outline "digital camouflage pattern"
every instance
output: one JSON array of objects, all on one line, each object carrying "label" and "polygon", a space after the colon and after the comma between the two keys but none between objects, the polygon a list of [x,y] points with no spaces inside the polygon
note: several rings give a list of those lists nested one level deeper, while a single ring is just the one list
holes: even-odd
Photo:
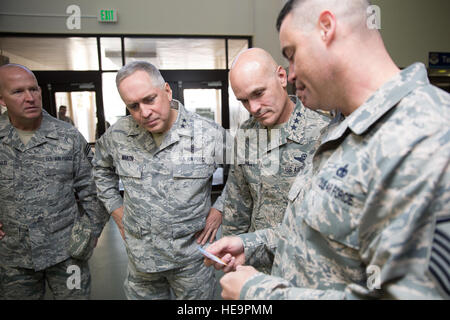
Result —
[{"label": "digital camouflage pattern", "polygon": [[71,258],[69,258],[57,264],[40,271],[35,271],[31,269],[16,267],[0,266],[0,300],[43,300],[45,297],[47,283],[55,300],[86,300],[90,299],[91,287],[91,278],[88,261],[83,261]]},{"label": "digital camouflage pattern", "polygon": [[[275,253],[272,275],[257,274],[246,282],[241,293],[241,298],[254,299],[335,299],[376,298],[427,299],[446,298],[442,283],[430,269],[430,258],[437,227],[448,220],[450,211],[450,95],[429,84],[425,67],[418,62],[404,70],[385,84],[348,117],[332,123],[314,157],[312,169],[308,174],[308,184],[302,178],[295,181],[289,193],[289,202],[283,222],[279,229],[265,230],[241,236],[245,244],[247,263],[269,263],[269,252]],[[440,266],[448,280],[450,265],[443,258]],[[448,241],[442,245],[449,247]]]},{"label": "digital camouflage pattern", "polygon": [[[305,108],[297,97],[290,97],[295,104],[293,112],[289,120],[278,129],[272,129],[270,136],[273,141],[268,142],[270,147],[265,143],[265,149],[255,157],[256,163],[240,161],[236,151],[234,164],[230,168],[230,173],[227,182],[222,229],[224,235],[234,235],[276,226],[282,221],[288,200],[287,194],[296,176],[302,173],[305,167],[310,163],[319,139],[320,131],[330,122],[329,118],[312,110]],[[268,139],[268,129],[258,122],[253,117],[243,123],[236,135],[235,144],[239,146],[239,139],[243,140],[246,133],[253,131],[254,136],[250,136],[245,145],[245,150],[249,150],[259,142],[264,144]]]},{"label": "digital camouflage pattern", "polygon": [[95,237],[99,236],[109,216],[97,198],[90,160],[93,156],[89,145],[73,125],[57,120],[44,111],[41,125],[27,145],[23,145],[16,130],[10,123],[7,112],[0,117],[0,220],[6,235],[0,242],[0,265],[33,269],[38,272],[70,258],[67,251],[72,227],[79,214],[76,197],[78,197],[78,203],[90,219]]},{"label": "digital camouflage pattern", "polygon": [[214,269],[205,266],[202,259],[184,266],[165,271],[154,273],[144,273],[137,271],[132,261],[128,262],[127,275],[125,280],[124,289],[127,299],[132,300],[170,300],[174,294],[177,300],[210,300],[214,298],[215,289],[217,284],[215,280]]},{"label": "digital camouflage pattern", "polygon": [[97,238],[93,234],[93,233],[88,215],[84,215],[76,220],[72,228],[71,235],[71,239],[69,242],[69,246],[68,251],[71,257],[81,260],[89,260],[93,253],[93,250],[96,244]]},{"label": "digital camouflage pattern", "polygon": [[[129,258],[139,272],[160,272],[180,267],[201,259],[201,255],[197,248],[195,233],[203,229],[211,206],[211,191],[212,177],[216,168],[223,164],[223,147],[224,129],[212,121],[188,111],[178,101],[172,100],[171,108],[179,109],[177,119],[166,135],[161,145],[157,147],[150,132],[143,129],[130,116],[120,119],[97,141],[94,162],[94,175],[100,198],[110,212],[124,205],[123,221],[125,232],[125,242]],[[123,183],[124,191],[123,201],[118,189],[119,177]],[[214,207],[222,212],[222,198],[218,198]]]}]

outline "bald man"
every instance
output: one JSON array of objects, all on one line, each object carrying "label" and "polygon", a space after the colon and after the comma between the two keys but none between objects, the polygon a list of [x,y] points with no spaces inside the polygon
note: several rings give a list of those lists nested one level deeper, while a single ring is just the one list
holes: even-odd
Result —
[{"label": "bald man", "polygon": [[[239,151],[235,155],[235,162],[231,168],[226,187],[227,193],[224,209],[223,235],[235,235],[276,226],[281,222],[287,203],[287,196],[291,185],[297,175],[301,175],[304,169],[310,162],[320,135],[320,130],[327,125],[330,119],[326,116],[305,108],[297,97],[287,95],[287,75],[285,69],[276,63],[269,53],[259,48],[252,48],[240,54],[233,63],[230,73],[230,82],[235,95],[252,116],[242,124],[236,134],[236,145],[244,147],[241,154],[250,153],[254,158],[241,159]],[[263,272],[270,273],[271,265],[257,267]],[[256,150],[259,145],[261,153],[251,152]],[[245,136],[250,138],[245,144]]]},{"label": "bald man", "polygon": [[[394,63],[385,48],[380,33],[367,27],[368,0],[289,0],[279,15],[278,25],[281,48],[290,65],[290,80],[296,84],[297,94],[309,109],[338,109],[341,114],[330,125],[315,153],[307,179],[295,180],[288,195],[289,201],[283,221],[279,229],[258,231],[237,237],[224,238],[209,247],[209,251],[228,262],[227,271],[234,270],[221,279],[224,298],[261,299],[432,299],[449,298],[450,289],[448,283],[450,266],[448,257],[450,238],[444,227],[450,220],[450,95],[430,84],[425,67],[418,62],[401,71]],[[274,262],[271,275],[265,275],[242,263],[252,264],[255,259],[269,259],[272,255]]]},{"label": "bald man", "polygon": [[[56,299],[88,299],[90,294],[90,274],[87,258],[92,251],[109,216],[97,198],[90,160],[93,156],[88,144],[80,133],[72,126],[51,116],[42,109],[41,90],[33,73],[25,67],[17,64],[9,64],[0,67],[0,104],[5,105],[8,111],[0,116],[0,299],[44,299],[46,282]],[[74,226],[85,226],[76,236],[81,238],[81,234],[86,234],[85,241],[86,246],[72,247],[75,251],[71,251],[71,233]],[[85,213],[82,225],[74,222],[81,220],[78,203]],[[74,252],[78,249],[87,249],[86,256],[81,256],[83,250]]]}]

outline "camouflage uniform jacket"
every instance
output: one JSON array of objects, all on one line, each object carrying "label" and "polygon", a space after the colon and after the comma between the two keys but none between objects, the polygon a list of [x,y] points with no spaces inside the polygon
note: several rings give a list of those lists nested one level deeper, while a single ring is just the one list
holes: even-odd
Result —
[{"label": "camouflage uniform jacket", "polygon": [[[155,144],[151,133],[140,127],[131,116],[124,117],[108,129],[104,135],[97,141],[94,162],[94,175],[100,198],[110,213],[119,207],[124,206],[123,222],[125,231],[125,242],[128,254],[139,272],[157,272],[178,268],[202,257],[198,250],[194,234],[205,227],[205,221],[211,207],[211,191],[212,177],[216,168],[223,163],[223,144],[220,138],[224,136],[224,129],[212,121],[188,111],[178,101],[172,100],[172,108],[178,109],[178,117],[159,147]],[[124,197],[122,198],[117,187],[119,177],[123,183]],[[224,210],[221,196],[216,202],[214,207],[220,211]]]},{"label": "camouflage uniform jacket", "polygon": [[81,134],[72,125],[56,119],[43,110],[43,119],[40,127],[25,147],[21,141],[17,132],[10,123],[7,112],[0,117],[0,220],[6,235],[0,242],[0,264],[39,270],[45,269],[69,258],[67,251],[72,226],[79,213],[76,197],[80,206],[89,217],[93,227],[95,236],[99,236],[109,216],[97,198],[90,160],[93,156],[89,146]]},{"label": "camouflage uniform jacket", "polygon": [[[262,151],[255,163],[244,162],[240,164],[236,153],[235,162],[231,167],[231,171],[227,181],[227,194],[225,198],[224,211],[223,231],[224,235],[239,234],[276,226],[280,223],[284,215],[288,200],[287,194],[296,176],[303,171],[306,165],[310,163],[318,141],[321,129],[331,122],[329,118],[309,109],[305,108],[297,97],[293,96],[292,99],[295,105],[291,118],[279,129],[279,135],[274,134],[276,129],[271,130],[271,137],[276,140],[270,143],[270,147]],[[236,145],[245,133],[251,131],[254,135],[249,138],[255,147],[258,142],[263,143],[267,141],[268,129],[254,119],[251,118],[242,124],[236,135]],[[274,169],[264,170],[274,164]],[[250,149],[248,141],[245,149]]]},{"label": "camouflage uniform jacket", "polygon": [[[277,230],[265,230],[241,236],[245,244],[247,263],[263,263],[271,256],[266,253],[275,251],[272,276],[258,274],[245,282],[240,298],[280,299],[400,298],[404,299],[445,297],[437,278],[430,270],[433,258],[432,244],[441,222],[448,220],[450,209],[450,95],[429,83],[424,65],[417,63],[407,68],[385,84],[347,118],[330,125],[313,159],[313,165],[306,185],[302,180],[295,181],[289,193],[289,202],[283,222]],[[449,276],[450,266],[444,256],[440,263],[444,278]]]}]

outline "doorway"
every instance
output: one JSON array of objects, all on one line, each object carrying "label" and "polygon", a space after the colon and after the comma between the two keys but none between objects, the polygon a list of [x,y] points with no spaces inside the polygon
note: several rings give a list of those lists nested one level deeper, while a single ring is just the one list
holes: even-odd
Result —
[{"label": "doorway", "polygon": [[207,118],[214,120],[225,129],[229,128],[228,88],[228,72],[225,70],[161,70],[161,73],[166,82],[168,82],[172,90],[173,98],[178,100],[190,111],[195,112]]},{"label": "doorway", "polygon": [[70,118],[74,125],[91,145],[95,144],[96,139],[104,133],[106,127],[103,107],[101,73],[94,71],[33,71],[42,90],[43,107],[52,116],[59,118],[58,112],[61,105],[67,106],[66,116]]}]

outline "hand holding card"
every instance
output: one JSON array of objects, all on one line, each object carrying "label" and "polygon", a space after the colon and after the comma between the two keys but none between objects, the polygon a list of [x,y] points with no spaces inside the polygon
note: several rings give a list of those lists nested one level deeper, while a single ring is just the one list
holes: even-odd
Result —
[{"label": "hand holding card", "polygon": [[208,252],[202,248],[200,247],[198,247],[198,249],[203,255],[211,260],[212,260],[222,265],[228,266],[227,265],[227,264],[221,260],[221,259],[214,255]]}]

